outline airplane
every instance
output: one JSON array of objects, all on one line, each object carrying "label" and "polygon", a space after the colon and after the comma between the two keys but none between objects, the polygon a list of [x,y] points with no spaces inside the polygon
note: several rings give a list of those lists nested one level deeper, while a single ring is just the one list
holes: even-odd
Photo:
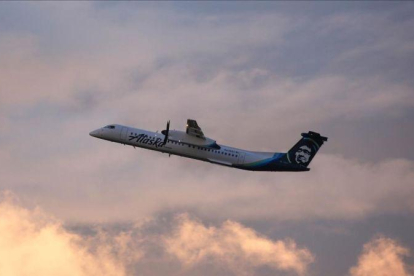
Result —
[{"label": "airplane", "polygon": [[144,130],[116,124],[112,124],[93,131],[89,133],[91,136],[105,140],[131,146],[157,151],[171,155],[175,155],[195,159],[229,167],[245,170],[254,171],[287,171],[292,172],[309,171],[308,166],[319,149],[328,138],[322,136],[318,133],[311,131],[301,134],[302,138],[286,153],[272,152],[255,152],[217,144],[215,140],[206,137],[201,129],[195,120],[189,119],[187,121],[186,131],[170,130],[170,121],[167,122],[166,129],[161,131],[161,133]]}]

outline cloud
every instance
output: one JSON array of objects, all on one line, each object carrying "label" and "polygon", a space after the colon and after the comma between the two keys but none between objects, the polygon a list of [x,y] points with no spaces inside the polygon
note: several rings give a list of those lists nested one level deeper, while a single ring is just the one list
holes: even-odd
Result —
[{"label": "cloud", "polygon": [[404,257],[409,256],[409,250],[392,239],[381,236],[376,238],[364,245],[363,251],[358,260],[358,264],[350,269],[350,276],[386,276],[390,275],[397,276],[410,276],[414,275],[413,272],[405,262]]},{"label": "cloud", "polygon": [[[116,243],[111,243],[109,238],[99,234],[93,239],[85,238],[67,231],[60,222],[46,214],[38,208],[31,210],[23,208],[17,204],[11,193],[3,193],[0,203],[0,275],[8,276],[43,275],[62,275],[89,276],[93,275],[116,276],[127,275],[122,257],[124,245],[129,237],[122,235],[112,240]],[[129,252],[131,256],[137,256],[137,252]],[[119,254],[113,254],[116,250]]]},{"label": "cloud", "polygon": [[[358,116],[378,107],[385,112],[400,107],[401,101],[412,107],[412,102],[406,100],[410,86],[400,82],[387,83],[375,74],[361,77],[335,71],[321,72],[305,83],[294,74],[283,75],[284,67],[276,69],[256,61],[264,58],[273,64],[280,64],[281,55],[292,63],[303,65],[304,61],[294,57],[296,53],[283,48],[290,44],[285,36],[299,37],[295,32],[305,29],[305,33],[314,33],[314,25],[309,26],[308,22],[275,10],[260,14],[243,12],[225,16],[200,13],[195,17],[188,12],[142,5],[129,7],[117,5],[102,8],[84,3],[64,6],[45,4],[30,5],[30,15],[36,19],[44,17],[55,23],[50,30],[53,35],[31,28],[34,23],[30,21],[19,24],[19,31],[3,31],[0,36],[0,51],[8,54],[0,57],[0,61],[5,65],[0,72],[2,106],[26,103],[35,103],[42,100],[75,106],[79,103],[73,98],[82,91],[92,91],[98,99],[125,107],[125,112],[136,111],[131,105],[139,106],[139,102],[151,102],[148,108],[157,109],[164,106],[158,99],[163,96],[171,114],[186,109],[193,111],[194,104],[202,94],[204,105],[217,110],[227,111],[228,101],[244,111],[250,111],[243,121],[254,113],[260,112],[256,118],[278,118],[287,113],[294,116],[298,110],[323,103],[314,117],[325,118],[332,116]],[[383,17],[376,14],[358,17],[351,13],[346,13],[345,20],[335,16],[316,20],[317,29],[323,31],[326,27],[329,34],[340,34],[337,28],[347,29],[355,17],[363,23],[352,25],[352,35],[358,36],[359,27],[364,26],[374,18],[380,21],[380,26],[389,26],[387,33],[395,33],[395,29],[411,29],[412,22],[383,22]],[[374,24],[363,33],[376,35],[384,29]],[[404,39],[411,45],[410,39],[401,34],[391,41],[397,45]],[[358,45],[352,44],[346,49],[333,45],[340,49],[338,55],[355,49]],[[331,58],[326,63],[341,67],[342,63]],[[319,39],[310,39],[309,43],[327,41],[326,36]],[[208,74],[207,83],[198,83]],[[393,47],[387,47],[386,52],[392,52]],[[329,25],[335,25],[334,31],[329,29]],[[325,49],[317,44],[314,49]],[[389,36],[378,36],[380,40]],[[198,103],[194,109],[201,108]],[[55,14],[63,17],[58,19]]]},{"label": "cloud", "polygon": [[[185,214],[179,215],[171,220],[144,220],[139,223],[126,225],[120,228],[100,228],[89,226],[85,229],[76,232],[70,231],[59,221],[38,208],[30,209],[22,207],[11,192],[3,192],[0,201],[0,275],[8,276],[65,275],[85,276],[102,275],[143,275],[162,275],[157,272],[160,267],[169,267],[170,275],[192,275],[195,269],[201,273],[203,270],[202,263],[210,259],[209,264],[231,273],[251,271],[258,267],[267,266],[273,270],[289,271],[299,274],[305,274],[308,266],[313,260],[313,255],[305,248],[299,248],[292,239],[274,241],[234,221],[227,221],[220,227],[206,227],[199,221]],[[192,267],[192,271],[185,269],[186,273],[182,274],[182,267],[187,268]]]},{"label": "cloud", "polygon": [[[198,219],[188,214],[177,214],[170,217],[155,217],[122,226],[85,226],[80,230],[70,230],[55,218],[50,216],[38,207],[31,209],[23,207],[13,193],[3,192],[0,201],[0,274],[5,276],[68,275],[82,276],[105,275],[138,275],[155,276],[164,275],[168,271],[169,275],[211,275],[212,271],[217,275],[267,275],[265,268],[274,275],[302,275],[313,274],[310,265],[316,260],[314,255],[307,247],[300,246],[292,239],[275,240],[260,234],[253,229],[231,220],[226,220],[220,226],[211,225],[207,226]],[[411,256],[409,249],[392,239],[380,235],[364,245],[356,266],[349,269],[349,276],[413,276],[413,269],[404,258]],[[320,267],[327,265],[319,262]]]},{"label": "cloud", "polygon": [[253,230],[233,221],[225,221],[221,227],[207,227],[195,220],[191,220],[187,215],[181,215],[178,219],[178,224],[173,234],[165,239],[168,252],[176,256],[180,261],[189,266],[193,266],[203,262],[221,263],[230,268],[239,275],[252,268],[266,265],[276,270],[293,271],[299,274],[304,274],[307,270],[308,265],[313,262],[314,258],[310,251],[305,248],[298,248],[295,242],[291,240],[277,241],[273,241],[265,237],[261,236]]},{"label": "cloud", "polygon": [[[172,118],[173,124],[182,125],[189,116],[198,119],[213,137],[221,138],[222,143],[231,142],[240,147],[252,147],[252,140],[265,149],[272,147],[275,140],[283,141],[281,133],[292,139],[305,128],[319,129],[337,134],[325,125],[341,125],[345,122],[367,120],[366,125],[372,128],[371,118],[401,118],[414,104],[411,85],[404,81],[392,81],[374,72],[387,67],[360,60],[371,50],[370,45],[379,45],[388,38],[393,44],[373,54],[374,60],[398,50],[393,45],[412,45],[412,38],[405,35],[412,27],[412,21],[392,20],[403,6],[385,12],[388,16],[374,12],[357,14],[346,9],[338,15],[309,17],[299,17],[276,6],[264,12],[250,11],[246,7],[235,12],[228,6],[224,13],[200,12],[195,17],[191,9],[174,9],[174,5],[96,5],[88,3],[55,5],[46,3],[22,5],[14,4],[7,5],[2,20],[7,21],[0,33],[0,63],[5,64],[0,69],[0,135],[14,140],[21,148],[24,142],[16,141],[16,137],[25,137],[29,131],[35,143],[37,134],[39,143],[58,132],[64,135],[75,135],[70,126],[93,127],[111,122],[153,128]],[[285,68],[291,66],[302,68],[310,61],[312,77],[303,78],[300,73]],[[365,75],[349,73],[360,67],[367,67]],[[337,135],[338,149],[350,142],[340,140],[343,135]],[[393,67],[393,74],[402,75],[401,69],[398,62]],[[363,145],[356,143],[352,148],[356,154],[360,153]],[[365,49],[357,56],[347,52],[359,51],[359,45]],[[402,51],[402,60],[409,60],[409,52]],[[342,70],[344,58],[352,69]],[[403,148],[399,142],[389,144],[391,148]],[[403,137],[414,135],[413,131],[405,130]],[[359,37],[368,37],[375,37],[359,43]],[[332,36],[340,42],[329,45]],[[369,127],[362,127],[361,137]],[[320,63],[329,69],[319,70]],[[281,142],[281,147],[288,147],[288,143]],[[382,132],[379,122],[375,129]],[[24,155],[31,150],[22,148]],[[299,55],[308,51],[312,53],[304,56]],[[65,147],[75,146],[70,141]],[[311,9],[310,14],[319,13]]]}]

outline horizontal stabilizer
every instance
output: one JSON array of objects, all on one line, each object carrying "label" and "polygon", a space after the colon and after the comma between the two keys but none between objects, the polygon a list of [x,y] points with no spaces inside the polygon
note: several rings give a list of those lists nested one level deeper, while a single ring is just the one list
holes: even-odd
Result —
[{"label": "horizontal stabilizer", "polygon": [[302,133],[301,136],[305,138],[312,138],[316,140],[325,141],[329,140],[328,139],[327,137],[322,136],[318,133],[311,131],[307,132],[309,133]]}]

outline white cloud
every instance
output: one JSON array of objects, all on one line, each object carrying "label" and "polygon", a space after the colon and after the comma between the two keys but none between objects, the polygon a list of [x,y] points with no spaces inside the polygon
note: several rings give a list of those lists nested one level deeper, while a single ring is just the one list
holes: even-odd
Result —
[{"label": "white cloud", "polygon": [[[18,205],[10,198],[10,194],[6,194],[5,198],[0,202],[0,274],[5,276],[52,275],[59,275],[94,276],[92,275],[119,276],[126,275],[124,264],[111,252],[115,247],[104,240],[99,240],[99,243],[92,243],[78,235],[71,233],[64,229],[60,222],[50,217],[39,209],[30,210],[23,208]],[[92,254],[89,249],[93,245],[96,251]]]},{"label": "white cloud", "polygon": [[314,258],[308,249],[298,247],[294,241],[289,239],[274,241],[234,221],[227,221],[220,227],[206,227],[200,222],[184,214],[178,216],[169,223],[163,220],[146,220],[136,224],[124,226],[123,230],[91,228],[83,235],[67,230],[61,222],[50,216],[39,208],[27,209],[18,204],[13,194],[5,192],[0,201],[0,274],[4,276],[69,275],[81,276],[106,275],[160,275],[157,269],[161,267],[169,267],[169,275],[193,275],[187,268],[202,269],[202,263],[207,261],[213,266],[232,273],[246,274],[261,266],[267,266],[273,270],[288,271],[303,275]]},{"label": "white cloud", "polygon": [[212,262],[216,265],[225,265],[238,275],[243,274],[251,274],[252,268],[263,266],[269,266],[276,270],[293,271],[299,274],[304,274],[307,270],[308,265],[315,259],[307,248],[298,248],[295,242],[291,240],[285,240],[273,241],[265,237],[261,236],[253,230],[233,221],[225,221],[221,227],[207,227],[198,221],[192,220],[186,215],[181,215],[178,219],[178,224],[173,234],[165,239],[166,246],[169,253],[174,255],[187,266],[195,266],[203,262]]},{"label": "white cloud", "polygon": [[380,236],[365,244],[362,252],[358,259],[358,264],[350,269],[350,276],[387,276],[391,275],[396,276],[414,276],[412,268],[409,267],[403,257],[409,256],[409,250],[396,241],[392,239]]}]

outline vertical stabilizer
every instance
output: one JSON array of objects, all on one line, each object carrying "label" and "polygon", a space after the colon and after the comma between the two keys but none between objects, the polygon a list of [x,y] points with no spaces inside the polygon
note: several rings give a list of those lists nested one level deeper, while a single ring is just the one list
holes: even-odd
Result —
[{"label": "vertical stabilizer", "polygon": [[297,142],[286,154],[286,160],[287,162],[295,165],[299,165],[307,167],[310,163],[324,142],[328,140],[328,138],[322,136],[318,133],[310,131],[307,133],[302,133],[302,139]]}]

